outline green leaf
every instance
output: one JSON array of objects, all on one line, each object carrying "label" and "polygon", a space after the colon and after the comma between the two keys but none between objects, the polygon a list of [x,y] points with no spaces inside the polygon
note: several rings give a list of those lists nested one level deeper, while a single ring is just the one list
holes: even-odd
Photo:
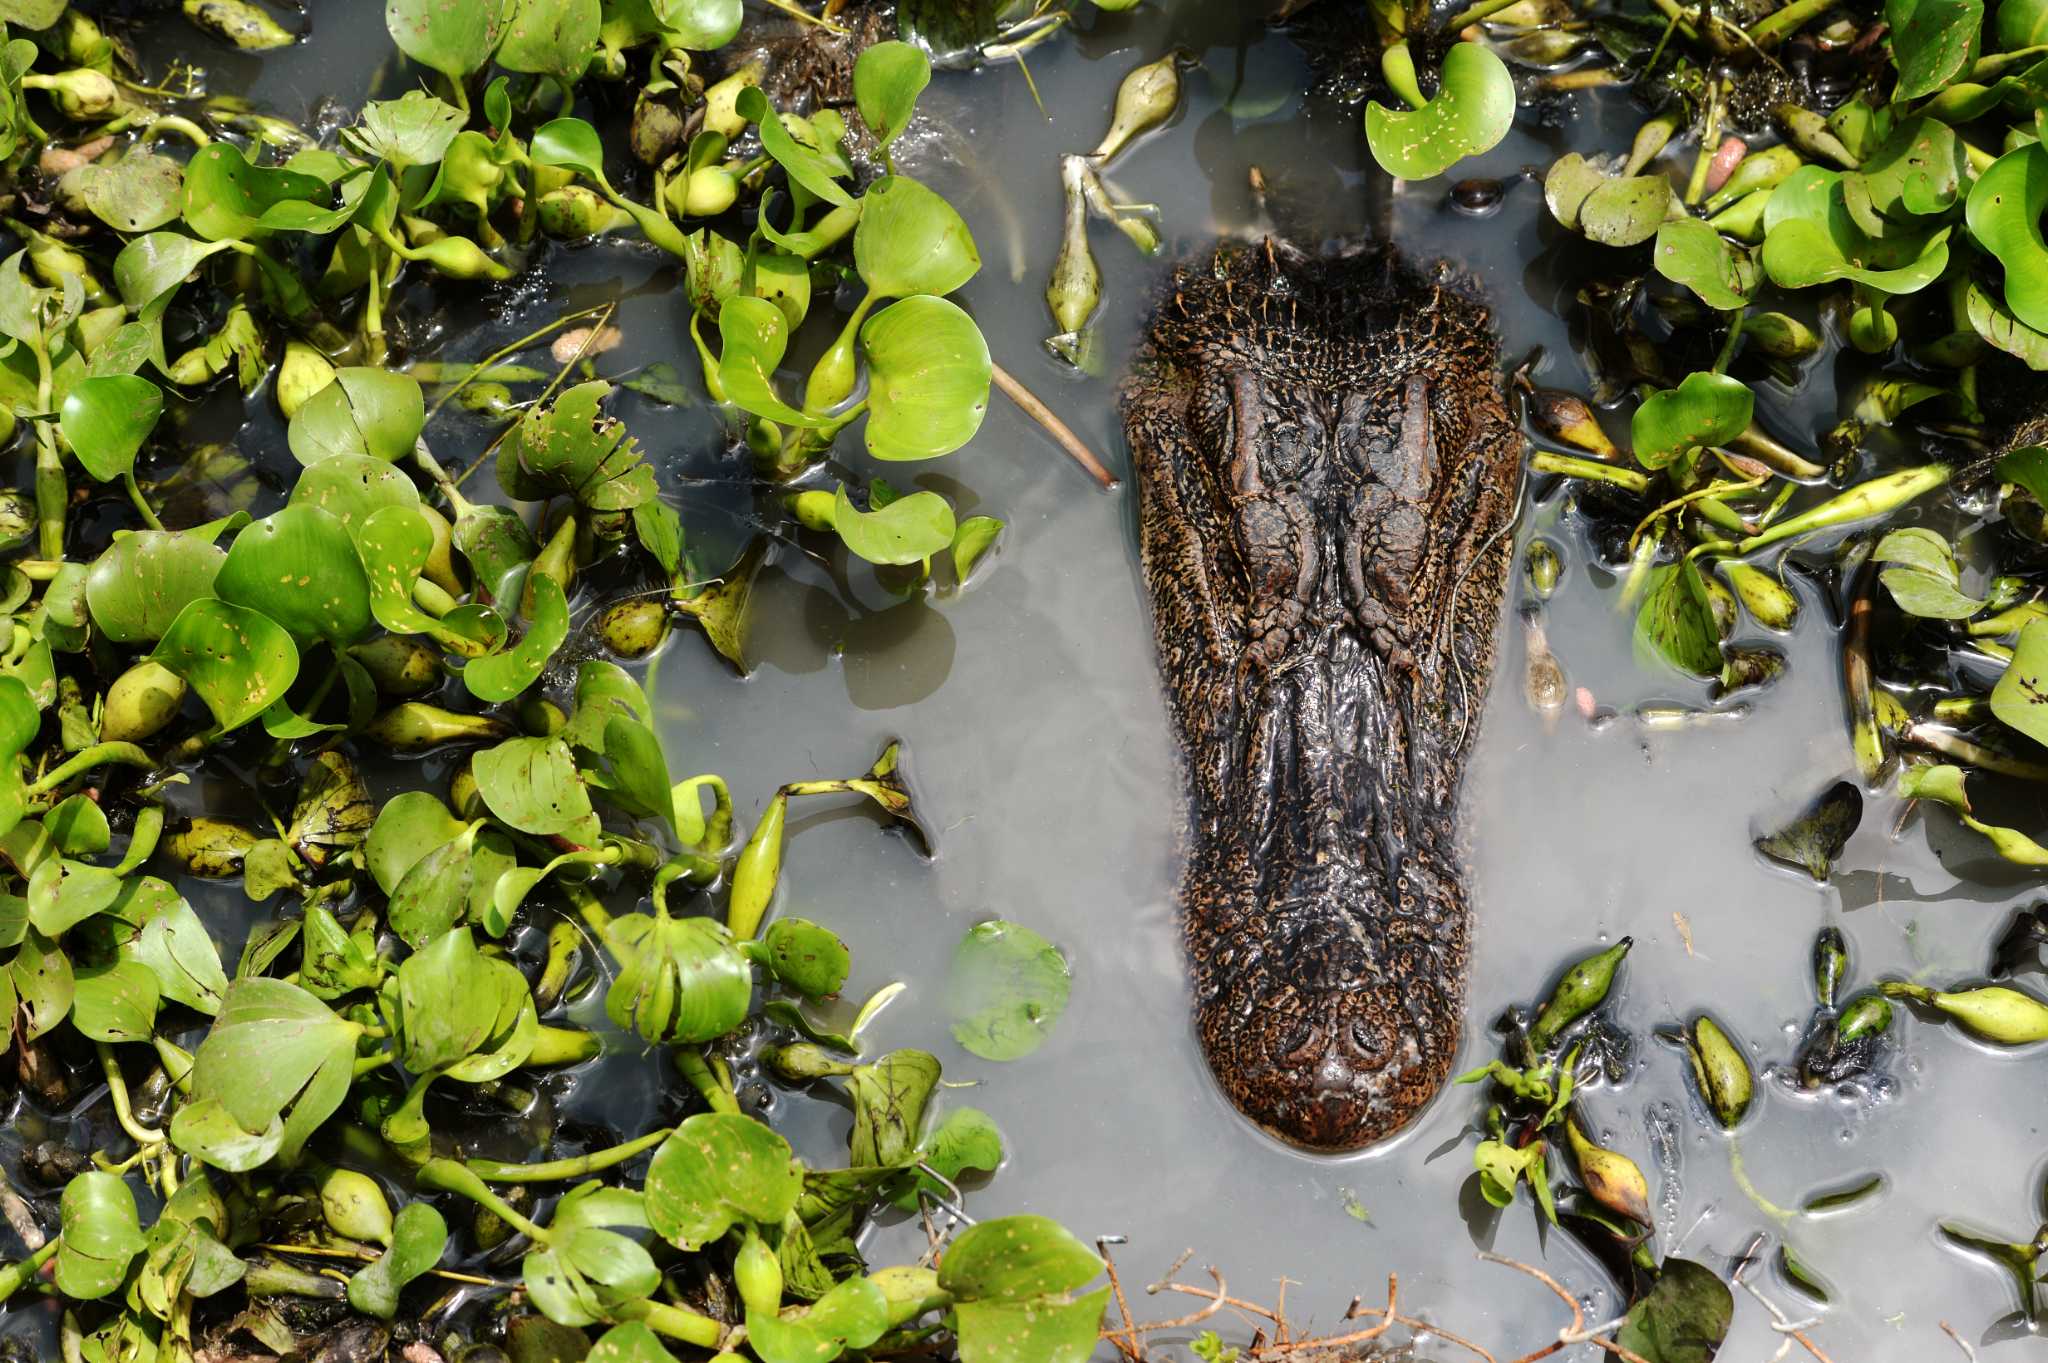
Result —
[{"label": "green leaf", "polygon": [[392,462],[410,458],[425,421],[424,399],[418,382],[409,375],[365,367],[338,368],[334,381],[308,399],[290,421],[286,435],[292,452],[301,464],[310,466],[337,454],[369,455]]},{"label": "green leaf", "polygon": [[1092,1356],[1111,1290],[1106,1286],[1073,1301],[1043,1298],[1018,1303],[983,1301],[963,1302],[956,1307],[961,1363],[1083,1363]]},{"label": "green leaf", "polygon": [[854,1123],[849,1138],[849,1159],[854,1166],[896,1168],[908,1163],[919,1143],[926,1108],[941,1076],[940,1062],[927,1052],[906,1049],[888,1053],[871,1063],[857,1067],[848,1077],[847,1095],[854,1105]]},{"label": "green leaf", "polygon": [[2048,370],[2048,335],[2027,326],[2011,314],[2002,302],[1974,283],[1969,283],[1965,291],[1966,314],[1974,331],[1987,343],[2020,359],[2036,371]]},{"label": "green leaf", "polygon": [[812,148],[804,146],[794,138],[770,105],[765,94],[757,86],[748,86],[739,93],[735,105],[737,114],[758,126],[763,149],[786,171],[791,179],[819,199],[837,206],[849,206],[853,199],[835,177],[843,172],[834,161]]},{"label": "green leaf", "polygon": [[110,481],[131,473],[137,453],[157,423],[162,407],[162,392],[149,380],[127,374],[82,378],[62,401],[59,429],[81,465],[96,481]]},{"label": "green leaf", "polygon": [[902,299],[871,316],[860,329],[861,348],[869,370],[868,419],[864,435],[868,452],[878,459],[896,461],[935,458],[962,447],[976,434],[986,413],[992,369],[986,342],[970,316],[946,299],[920,295]]},{"label": "green leaf", "polygon": [[118,1175],[95,1170],[76,1175],[67,1185],[60,1201],[61,1230],[55,1268],[55,1285],[64,1296],[78,1300],[100,1299],[116,1290],[126,1278],[128,1265],[146,1247],[134,1194]]},{"label": "green leaf", "polygon": [[1999,0],[1995,17],[1996,46],[2002,51],[2011,52],[2048,43],[2048,0]]},{"label": "green leaf", "polygon": [[508,702],[534,684],[567,637],[569,626],[568,603],[559,583],[547,574],[536,572],[527,578],[533,594],[533,613],[519,642],[506,650],[467,663],[462,674],[465,686],[475,698],[488,703]]},{"label": "green leaf", "polygon": [[1700,371],[1690,374],[1674,389],[1659,391],[1643,401],[1632,417],[1631,427],[1634,456],[1646,468],[1659,469],[1685,457],[1696,449],[1724,444],[1747,429],[1753,417],[1754,396],[1750,387],[1727,375]]},{"label": "green leaf", "polygon": [[123,953],[154,973],[162,997],[209,1016],[219,1014],[228,983],[217,948],[197,914],[185,900],[177,898],[144,923],[137,935],[123,946]]},{"label": "green leaf", "polygon": [[864,560],[875,564],[902,565],[918,563],[946,549],[953,542],[955,527],[953,512],[942,496],[932,492],[920,492],[888,503],[877,510],[863,513],[852,504],[843,485],[837,489],[833,511],[834,528],[849,550]]},{"label": "green leaf", "polygon": [[1917,115],[1900,122],[1864,160],[1858,174],[1868,190],[1871,205],[1881,214],[1894,215],[1900,210],[1919,217],[1945,213],[1954,206],[1970,173],[1964,146],[1951,127],[1933,118]]},{"label": "green leaf", "polygon": [[110,844],[110,830],[105,813],[91,796],[81,792],[64,800],[43,817],[44,828],[59,851],[69,857],[94,855],[106,851]]},{"label": "green leaf", "polygon": [[673,785],[659,739],[646,723],[626,714],[612,713],[604,726],[601,751],[608,767],[608,799],[638,817],[657,817],[677,832]]},{"label": "green leaf", "polygon": [[581,78],[596,52],[602,21],[600,0],[511,0],[496,58],[499,65],[509,70],[553,77],[571,83]]},{"label": "green leaf", "polygon": [[2038,743],[2048,745],[2048,621],[2036,619],[2028,622],[2020,632],[2013,659],[1996,683],[1991,696],[1992,713],[2005,725]]},{"label": "green leaf", "polygon": [[115,160],[80,165],[65,175],[63,183],[67,193],[75,193],[98,218],[124,235],[133,236],[153,231],[176,219],[181,211],[183,170],[178,161],[135,146]]},{"label": "green leaf", "polygon": [[156,978],[146,966],[134,961],[118,961],[112,964],[78,969],[74,974],[72,1022],[79,1032],[92,1040],[111,1043],[149,1043],[161,998]]},{"label": "green leaf", "polygon": [[568,834],[595,822],[586,787],[568,746],[559,738],[521,737],[478,752],[471,762],[482,800],[495,816],[517,830],[540,835]]},{"label": "green leaf", "polygon": [[776,1317],[749,1309],[747,1314],[748,1342],[765,1363],[828,1363],[849,1347],[863,1349],[878,1340],[889,1326],[890,1302],[880,1287],[867,1277],[853,1277],[834,1286],[809,1308],[794,1308]]},{"label": "green leaf", "polygon": [[404,1286],[438,1265],[449,1236],[443,1216],[429,1203],[414,1200],[400,1208],[393,1222],[391,1245],[374,1262],[358,1271],[348,1280],[347,1301],[356,1311],[385,1320],[395,1318],[400,1293]]},{"label": "green leaf", "polygon": [[740,0],[650,0],[656,19],[670,32],[672,44],[694,51],[710,51],[723,47],[735,37],[743,21],[744,15]]},{"label": "green leaf", "polygon": [[[1001,1134],[993,1119],[978,1109],[964,1107],[948,1111],[941,1122],[918,1143],[917,1160],[953,1183],[969,1170],[992,1174],[999,1168],[1005,1155]],[[934,1198],[949,1198],[952,1194],[929,1174],[919,1171],[915,1183],[892,1199],[899,1210],[916,1211],[920,1189]]]},{"label": "green leaf", "polygon": [[854,98],[861,116],[875,136],[878,155],[904,130],[913,114],[918,98],[931,79],[931,61],[921,49],[902,41],[882,41],[866,47],[856,60],[853,73]]},{"label": "green leaf", "polygon": [[645,1186],[647,1222],[657,1234],[684,1251],[695,1252],[738,1224],[779,1225],[802,1191],[802,1174],[787,1142],[769,1127],[741,1113],[700,1113],[685,1119],[661,1146],[648,1167]]},{"label": "green leaf", "polygon": [[1017,1059],[1036,1051],[1065,1009],[1071,987],[1071,967],[1056,947],[1034,931],[999,918],[974,926],[955,950],[947,985],[948,1008],[954,1019],[952,1034],[963,1047],[981,1058],[1000,1061]]},{"label": "green leaf", "polygon": [[29,920],[38,932],[55,939],[73,927],[113,907],[123,890],[123,879],[108,868],[53,857],[40,863],[28,881]]},{"label": "green leaf", "polygon": [[1605,245],[1626,246],[1637,244],[1660,232],[1674,197],[1669,181],[1661,174],[1622,178],[1608,177],[1578,153],[1570,153],[1553,163],[1544,179],[1546,205],[1559,223]]},{"label": "green leaf", "polygon": [[345,132],[346,139],[365,155],[388,162],[397,170],[439,162],[467,120],[460,110],[416,88],[397,99],[371,102],[364,106],[359,124]]},{"label": "green leaf", "polygon": [[448,931],[461,921],[468,907],[474,880],[473,849],[479,822],[468,825],[455,838],[427,852],[411,867],[391,895],[389,914],[392,931],[423,956],[428,944],[438,939],[451,939],[459,935]]},{"label": "green leaf", "polygon": [[1687,218],[1664,222],[1658,229],[1653,257],[1656,269],[1665,277],[1686,286],[1711,307],[1725,311],[1740,310],[1753,298],[1760,275],[1752,253],[1727,241],[1717,230],[1699,219]]},{"label": "green leaf", "polygon": [[396,795],[380,809],[364,844],[364,861],[381,891],[389,896],[406,875],[425,855],[457,837],[468,824],[456,818],[438,796],[423,790],[409,790]]},{"label": "green leaf", "polygon": [[287,629],[297,641],[326,640],[338,649],[367,635],[372,623],[369,582],[348,529],[337,517],[311,504],[288,506],[243,529],[235,538],[213,586],[219,599],[254,610]]},{"label": "green leaf", "polygon": [[1914,100],[1933,94],[1958,76],[1976,59],[1983,20],[1983,0],[1886,0],[1885,17],[1891,31],[1892,57],[1899,70],[1899,84],[1893,96],[1899,100]]},{"label": "green leaf", "polygon": [[761,938],[768,955],[765,964],[778,981],[811,1000],[836,994],[844,984],[850,967],[850,955],[843,941],[823,926],[801,918],[780,918],[770,924]]},{"label": "green leaf", "polygon": [[2048,242],[2042,237],[2041,214],[2048,206],[2048,148],[2036,142],[2001,155],[1971,187],[1965,214],[1971,235],[2004,267],[2004,300],[2007,308],[2020,322],[2037,331],[2048,330]]},{"label": "green leaf", "polygon": [[450,4],[443,0],[385,0],[385,23],[394,42],[409,58],[458,82],[485,67],[499,41],[502,23],[501,4],[488,0],[483,3]]},{"label": "green leaf", "polygon": [[195,602],[209,597],[226,555],[204,533],[143,531],[120,535],[89,567],[86,585],[87,604],[97,627],[112,642],[125,645],[149,643],[162,637],[182,611]]},{"label": "green leaf", "polygon": [[674,1356],[667,1351],[656,1334],[646,1326],[635,1320],[611,1328],[592,1345],[588,1353],[583,1355],[584,1363],[676,1363]]},{"label": "green leaf", "polygon": [[356,211],[353,202],[330,208],[326,203],[334,191],[324,179],[283,168],[252,165],[233,143],[215,142],[197,151],[185,168],[181,206],[185,221],[199,237],[210,241],[241,240],[261,237],[277,230],[326,234],[339,228]]},{"label": "green leaf", "polygon": [[1516,102],[1514,80],[1504,63],[1481,43],[1460,42],[1453,44],[1444,58],[1438,93],[1420,109],[1395,111],[1373,100],[1366,109],[1365,120],[1368,144],[1377,163],[1390,174],[1413,181],[1432,178],[1462,158],[1484,152],[1498,144],[1512,125]]},{"label": "green leaf", "polygon": [[1667,1256],[1650,1291],[1631,1307],[1615,1341],[1652,1363],[1711,1363],[1728,1331],[1733,1309],[1732,1291],[1712,1271],[1694,1261]]},{"label": "green leaf", "polygon": [[174,232],[154,232],[131,240],[116,256],[113,268],[114,284],[124,302],[139,321],[149,321],[160,317],[176,290],[207,256],[228,248],[229,242],[204,243]]},{"label": "green leaf", "polygon": [[958,523],[952,546],[952,559],[956,580],[963,585],[967,582],[981,559],[994,544],[1006,525],[1000,518],[977,514]]},{"label": "green leaf", "polygon": [[391,506],[417,509],[421,504],[418,491],[408,475],[399,467],[383,459],[363,454],[336,454],[305,467],[291,489],[289,505],[316,507],[339,520],[361,548],[363,529],[372,515]]},{"label": "green leaf", "polygon": [[1634,627],[1638,659],[1659,658],[1686,673],[1704,677],[1718,674],[1721,668],[1720,636],[1702,578],[1692,559],[1686,557],[1675,564],[1655,567]]},{"label": "green leaf", "polygon": [[289,632],[257,611],[214,599],[193,600],[178,613],[151,655],[152,659],[186,680],[211,712],[220,730],[226,733],[253,720],[288,691],[298,672],[299,657]]},{"label": "green leaf", "polygon": [[[298,986],[266,977],[246,977],[230,984],[218,1019],[198,1049],[192,1074],[192,1101],[180,1106],[170,1129],[174,1144],[229,1171],[254,1167],[223,1162],[218,1141],[222,1116],[245,1135],[269,1141],[271,1128],[278,1127],[274,1149],[289,1161],[345,1098],[351,1081],[356,1041],[362,1029]],[[210,1099],[220,1110],[211,1115],[200,1105]]]},{"label": "green leaf", "polygon": [[889,175],[875,182],[862,198],[861,216],[854,232],[854,258],[857,271],[875,296],[897,298],[918,294],[945,295],[965,285],[980,268],[980,257],[968,226],[942,196],[907,176]]},{"label": "green leaf", "polygon": [[781,309],[768,300],[745,296],[727,298],[717,317],[722,342],[717,376],[728,400],[750,413],[786,424],[818,429],[834,425],[833,418],[810,415],[788,405],[775,393],[774,376],[787,347],[789,323]]},{"label": "green leaf", "polygon": [[1078,1290],[1104,1270],[1101,1258],[1055,1221],[1042,1216],[1020,1215],[985,1220],[958,1235],[939,1264],[939,1286],[959,1300],[1016,1303]]},{"label": "green leaf", "polygon": [[589,178],[599,185],[607,184],[603,170],[603,147],[596,131],[589,123],[577,118],[558,118],[538,128],[530,138],[529,153],[535,164],[572,170]]},{"label": "green leaf", "polygon": [[1808,164],[1797,169],[1773,190],[1764,215],[1763,267],[1773,282],[1784,288],[1805,288],[1846,278],[1886,294],[1913,293],[1927,286],[1945,270],[1948,260],[1948,226],[1929,232],[1888,228],[1882,236],[1872,236],[1856,220],[1845,194],[1843,173]]},{"label": "green leaf", "polygon": [[659,911],[653,914],[626,914],[613,919],[605,934],[605,945],[619,964],[619,972],[605,996],[605,1014],[620,1028],[633,1031],[650,1043],[700,1044],[733,1032],[745,1019],[753,990],[752,970],[723,923],[703,917],[678,918]]},{"label": "green leaf", "polygon": [[502,445],[497,467],[500,482],[508,495],[521,500],[543,500],[556,495],[571,495],[583,506],[602,512],[631,510],[656,499],[656,479],[622,422],[601,412],[601,404],[612,389],[607,382],[596,380],[569,387],[551,406],[529,413],[520,423],[515,438]]}]

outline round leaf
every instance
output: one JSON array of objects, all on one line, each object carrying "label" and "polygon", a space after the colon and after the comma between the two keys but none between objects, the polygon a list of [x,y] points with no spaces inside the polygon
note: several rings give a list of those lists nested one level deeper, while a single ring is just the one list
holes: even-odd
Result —
[{"label": "round leaf", "polygon": [[992,366],[986,342],[970,316],[948,300],[919,294],[898,301],[869,318],[860,331],[861,347],[869,369],[868,418],[864,436],[869,454],[884,460],[912,460],[938,457],[961,447],[977,433],[986,411]]},{"label": "round leaf", "polygon": [[133,375],[110,375],[82,378],[65,398],[61,408],[60,429],[81,464],[96,481],[111,481],[131,472],[137,453],[157,423],[162,407],[162,393],[153,382]]},{"label": "round leaf", "polygon": [[1934,93],[1959,75],[1976,58],[1983,19],[1983,0],[1887,0],[1884,14],[1892,33],[1892,54],[1900,75],[1894,97],[1900,101],[1915,100]]},{"label": "round leaf", "polygon": [[482,799],[495,816],[517,830],[542,835],[569,832],[593,816],[587,790],[567,745],[558,738],[523,737],[510,740],[476,754],[471,765]]},{"label": "round leaf", "polygon": [[558,581],[544,573],[532,572],[528,578],[535,604],[524,635],[512,648],[469,662],[462,672],[464,684],[477,699],[490,703],[504,702],[520,694],[537,680],[553,655],[567,637],[569,620],[566,598]]},{"label": "round leaf", "polygon": [[251,721],[287,692],[298,671],[298,652],[287,630],[260,613],[215,598],[190,601],[166,630],[151,657],[187,681],[213,715],[221,731],[230,731]]},{"label": "round leaf", "polygon": [[601,185],[606,183],[603,170],[603,147],[595,129],[586,121],[573,117],[555,119],[537,129],[530,140],[529,155],[536,164],[572,170]]},{"label": "round leaf", "polygon": [[153,231],[178,217],[181,208],[183,171],[176,160],[145,150],[132,149],[115,161],[86,164],[67,174],[65,181],[67,189],[74,190],[96,216],[118,231],[131,235]]},{"label": "round leaf", "polygon": [[775,1227],[794,1207],[802,1186],[802,1173],[783,1137],[751,1117],[735,1113],[700,1113],[686,1119],[659,1149],[648,1167],[645,1190],[648,1225],[676,1247],[693,1252],[746,1221]]},{"label": "round leaf", "polygon": [[301,464],[311,465],[336,454],[366,454],[392,462],[410,457],[425,420],[425,406],[418,381],[407,375],[363,366],[337,369],[334,381],[311,397],[292,418],[287,431],[288,445]]},{"label": "round leaf", "polygon": [[139,531],[119,538],[90,565],[86,585],[87,605],[99,630],[112,642],[128,645],[151,642],[161,637],[183,609],[193,602],[208,597],[227,555],[206,537],[190,532]]},{"label": "round leaf", "polygon": [[1039,934],[1018,924],[998,919],[974,926],[956,950],[948,980],[948,1007],[955,1020],[952,1030],[955,1039],[973,1054],[989,1060],[1015,1060],[1036,1051],[1065,1009],[1071,986],[1071,969],[1059,950]]},{"label": "round leaf", "polygon": [[966,223],[943,197],[908,176],[890,175],[876,182],[863,197],[860,220],[854,232],[854,259],[861,278],[875,295],[894,298],[917,294],[945,295],[963,286],[980,268],[979,254]]},{"label": "round leaf", "polygon": [[1632,440],[1636,459],[1647,468],[1662,468],[1696,448],[1723,444],[1746,430],[1753,416],[1754,395],[1748,386],[1729,376],[1705,371],[1689,374],[1676,389],[1654,393],[1639,406],[1632,419]]},{"label": "round leaf", "polygon": [[1377,163],[1391,174],[1410,180],[1430,179],[1462,158],[1487,151],[1500,142],[1512,124],[1515,108],[1515,84],[1504,63],[1484,45],[1459,41],[1445,55],[1438,94],[1419,110],[1393,111],[1375,101],[1368,105],[1365,117],[1368,144]]},{"label": "round leaf", "polygon": [[84,1300],[106,1296],[122,1285],[130,1261],[146,1247],[133,1192],[117,1174],[94,1170],[77,1175],[67,1184],[60,1203],[62,1230],[55,1271],[55,1286],[67,1297]]},{"label": "round leaf", "polygon": [[1658,273],[1693,290],[1708,306],[1729,312],[1744,307],[1755,292],[1758,279],[1757,265],[1749,252],[1726,241],[1715,228],[1698,219],[1686,218],[1664,222],[1657,232],[1654,260]]},{"label": "round leaf", "polygon": [[325,639],[342,646],[367,634],[372,621],[369,583],[348,530],[339,518],[313,505],[291,505],[243,529],[235,538],[213,587],[220,599],[261,612],[300,640]]},{"label": "round leaf", "polygon": [[451,4],[444,0],[385,0],[385,25],[398,48],[415,61],[458,82],[482,68],[489,60],[499,40],[502,8],[498,3]]}]

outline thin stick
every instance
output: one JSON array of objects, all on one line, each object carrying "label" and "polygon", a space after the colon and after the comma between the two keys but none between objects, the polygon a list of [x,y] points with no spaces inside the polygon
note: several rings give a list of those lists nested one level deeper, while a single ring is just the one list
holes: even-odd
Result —
[{"label": "thin stick", "polygon": [[1118,484],[1115,477],[1069,427],[1024,385],[999,365],[991,363],[991,372],[996,385],[1028,415],[1038,422],[1057,443],[1105,490],[1114,490]]},{"label": "thin stick", "polygon": [[1103,1236],[1096,1241],[1123,1324],[1123,1329],[1103,1331],[1100,1337],[1109,1339],[1128,1360],[1143,1360],[1145,1356],[1142,1338],[1131,1314],[1121,1282],[1108,1247],[1112,1243],[1127,1243],[1124,1236]]},{"label": "thin stick", "polygon": [[1970,1363],[1977,1363],[1977,1356],[1974,1348],[1962,1338],[1948,1321],[1944,1320],[1939,1323],[1941,1329],[1962,1349]]}]

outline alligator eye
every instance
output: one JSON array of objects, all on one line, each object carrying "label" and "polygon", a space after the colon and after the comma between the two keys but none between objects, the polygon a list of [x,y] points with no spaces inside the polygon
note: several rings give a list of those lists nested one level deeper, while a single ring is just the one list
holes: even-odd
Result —
[{"label": "alligator eye", "polygon": [[1323,1027],[1312,1022],[1303,1021],[1275,1041],[1273,1053],[1276,1060],[1290,1067],[1304,1067],[1314,1064],[1327,1048],[1327,1038]]},{"label": "alligator eye", "polygon": [[1348,1038],[1354,1051],[1375,1067],[1384,1064],[1391,1054],[1390,1038],[1386,1030],[1370,1018],[1355,1018],[1348,1025]]}]

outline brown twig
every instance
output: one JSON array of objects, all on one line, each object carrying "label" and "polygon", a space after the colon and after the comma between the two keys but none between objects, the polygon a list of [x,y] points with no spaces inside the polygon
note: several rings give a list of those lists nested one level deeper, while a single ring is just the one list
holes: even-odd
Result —
[{"label": "brown twig", "polygon": [[1100,1337],[1109,1340],[1126,1359],[1139,1363],[1146,1357],[1142,1337],[1132,1315],[1109,1248],[1110,1243],[1126,1243],[1123,1236],[1109,1237],[1097,1238],[1098,1251],[1103,1260],[1113,1296],[1123,1322],[1122,1331],[1103,1331]]},{"label": "brown twig", "polygon": [[1045,429],[1050,436],[1105,490],[1113,490],[1117,485],[1116,478],[1068,425],[1018,380],[999,365],[991,363],[991,374],[996,385],[1028,415]]},{"label": "brown twig", "polygon": [[1977,1363],[1977,1356],[1973,1347],[1965,1341],[1949,1322],[1944,1320],[1939,1322],[1940,1327],[1963,1351],[1970,1363]]}]

